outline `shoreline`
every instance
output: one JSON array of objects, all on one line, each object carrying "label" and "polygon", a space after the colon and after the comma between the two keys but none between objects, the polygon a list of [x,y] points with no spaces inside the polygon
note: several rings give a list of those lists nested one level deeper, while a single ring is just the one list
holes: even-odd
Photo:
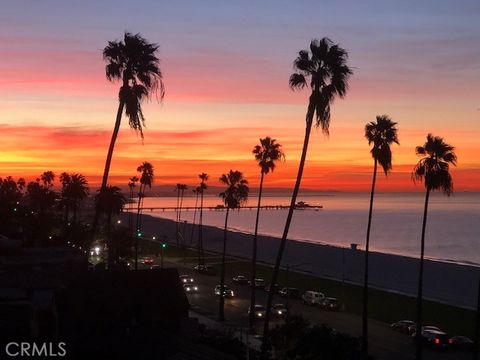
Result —
[{"label": "shoreline", "polygon": [[[363,284],[363,271],[364,251],[324,244],[293,240],[287,242],[281,266],[289,265],[297,271],[359,285]],[[480,276],[480,268],[472,265],[455,263],[429,259],[425,259],[424,268],[424,298],[468,309],[476,308],[478,283]],[[408,256],[382,253],[378,252],[370,252],[370,287],[415,296],[417,289],[419,260]],[[146,233],[166,236],[170,242],[175,242],[176,223],[172,220],[154,217],[149,215],[142,215],[142,228]],[[252,234],[228,230],[227,254],[250,259],[251,246],[253,238]],[[280,239],[272,236],[258,235],[258,261],[269,264],[274,263]],[[211,226],[203,225],[204,248],[208,250],[221,251],[223,240],[223,229]],[[198,229],[195,225],[193,240],[190,244],[191,225],[189,222],[185,227],[186,241],[186,246],[196,246]]]}]

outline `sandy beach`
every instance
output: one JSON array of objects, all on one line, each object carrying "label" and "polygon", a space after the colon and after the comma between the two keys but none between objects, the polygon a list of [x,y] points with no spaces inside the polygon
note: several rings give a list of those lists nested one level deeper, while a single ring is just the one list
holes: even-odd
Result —
[{"label": "sandy beach", "polygon": [[[332,246],[293,241],[288,241],[283,259],[283,266],[289,265],[301,271],[322,277],[332,278],[358,284],[363,281],[363,264],[364,252],[360,250],[354,250]],[[480,275],[480,267],[426,260],[424,278],[424,298],[433,300],[461,307],[472,308],[476,307],[478,282]],[[412,295],[416,295],[419,262],[416,258],[372,252],[370,259],[370,283],[372,287]],[[165,235],[169,241],[174,241],[176,225],[174,221],[143,215],[142,226],[143,233],[159,236]],[[249,258],[251,253],[252,235],[239,232],[229,231],[227,247],[227,254]],[[258,258],[260,262],[273,263],[279,243],[279,238],[264,236],[259,236],[258,249]],[[204,226],[204,248],[220,252],[223,239],[223,229],[208,226]],[[190,244],[191,224],[185,224],[185,230],[187,246],[195,246],[198,230],[195,229],[192,245]]]}]

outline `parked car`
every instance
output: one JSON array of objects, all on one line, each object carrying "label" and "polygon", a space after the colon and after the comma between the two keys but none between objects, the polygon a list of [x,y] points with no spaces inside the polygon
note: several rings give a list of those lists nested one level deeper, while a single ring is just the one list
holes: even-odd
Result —
[{"label": "parked car", "polygon": [[186,293],[197,293],[198,291],[198,286],[190,283],[186,283],[182,285]]},{"label": "parked car", "polygon": [[277,284],[269,284],[269,285],[265,287],[265,289],[268,293],[270,291],[270,287],[271,289],[272,287],[274,292],[278,292],[280,290],[280,286]]},{"label": "parked car", "polygon": [[299,298],[300,298],[300,292],[297,288],[291,287],[284,287],[279,291],[279,295],[283,297],[287,297],[296,299]]},{"label": "parked car", "polygon": [[153,264],[154,261],[153,258],[147,256],[143,258],[143,264],[148,265]]},{"label": "parked car", "polygon": [[[421,341],[427,346],[437,349],[444,349],[448,347],[449,343],[449,337],[445,332],[437,330],[431,329],[423,329],[421,336]],[[411,336],[415,336],[415,332],[414,334]]]},{"label": "parked car", "polygon": [[285,317],[288,313],[288,309],[285,304],[274,304],[272,307],[272,316],[277,317]]},{"label": "parked car", "polygon": [[215,276],[217,273],[216,269],[213,267],[209,265],[197,265],[193,267],[194,271],[206,275],[210,275]]},{"label": "parked car", "polygon": [[[234,297],[234,293],[232,289],[231,291],[227,285],[224,285],[223,290],[223,297],[227,298],[231,298]],[[214,292],[216,296],[221,296],[222,292],[221,289],[221,285],[216,285]]]},{"label": "parked car", "polygon": [[242,275],[238,275],[232,278],[233,282],[234,282],[240,285],[244,285],[249,283],[248,279],[244,276]]},{"label": "parked car", "polygon": [[452,336],[448,341],[449,346],[454,349],[469,351],[472,351],[474,348],[474,342],[469,338],[465,336]]},{"label": "parked car", "polygon": [[[265,289],[265,283],[264,279],[260,278],[255,278],[254,281],[254,287],[258,289]],[[249,285],[251,285],[251,281],[248,281]]]},{"label": "parked car", "polygon": [[320,305],[323,309],[331,311],[337,311],[339,308],[339,302],[337,298],[330,297],[326,297]]},{"label": "parked car", "polygon": [[321,306],[325,298],[325,296],[323,293],[314,291],[307,291],[303,294],[302,299],[304,304],[312,306]]},{"label": "parked car", "polygon": [[194,283],[194,278],[189,275],[180,275],[179,278],[181,282],[185,284],[189,283],[191,283],[189,284]]},{"label": "parked car", "polygon": [[391,324],[390,326],[392,330],[396,331],[406,334],[410,333],[409,332],[409,327],[413,325],[414,326],[415,326],[415,322],[410,320],[401,320]]},{"label": "parked car", "polygon": [[[422,326],[422,330],[429,330],[442,331],[441,329],[435,326],[429,325],[425,325],[427,326]],[[414,324],[408,327],[408,334],[414,336],[414,335],[416,332],[416,325],[414,322]]]},{"label": "parked car", "polygon": [[[266,310],[264,306],[262,305],[256,305],[255,304],[254,309],[255,318],[263,318],[265,316],[266,312]],[[250,314],[250,308],[248,311],[248,314]]]}]

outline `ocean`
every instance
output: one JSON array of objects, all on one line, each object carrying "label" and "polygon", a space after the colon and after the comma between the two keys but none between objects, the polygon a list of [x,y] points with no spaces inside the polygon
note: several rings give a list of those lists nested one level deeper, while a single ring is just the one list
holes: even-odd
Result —
[{"label": "ocean", "polygon": [[[425,255],[429,259],[480,266],[480,193],[463,193],[454,193],[450,198],[440,193],[435,193],[431,196],[427,223]],[[364,249],[369,203],[369,193],[314,193],[301,195],[298,199],[311,205],[324,206],[320,209],[295,210],[289,234],[290,240],[325,244],[348,248],[353,243],[359,244],[359,249]],[[424,197],[424,193],[377,193],[375,200],[370,242],[372,251],[415,257],[419,256]],[[275,210],[265,209],[260,212],[259,234],[281,237],[288,210]],[[229,220],[229,230],[253,233],[256,210],[242,209],[231,213]],[[170,197],[146,197],[144,208],[169,207],[176,207],[176,196]],[[223,228],[225,211],[206,210],[203,214],[203,224]],[[276,195],[263,197],[262,205],[288,205],[290,201],[289,196],[280,196]],[[143,214],[175,220],[176,214],[174,210],[154,210],[146,209]],[[221,198],[206,193],[203,206],[215,206],[221,203]],[[182,210],[182,221],[191,222],[194,214],[193,210]],[[186,197],[182,205],[193,207],[195,203],[195,197]],[[252,193],[247,206],[255,206],[258,200]]]}]

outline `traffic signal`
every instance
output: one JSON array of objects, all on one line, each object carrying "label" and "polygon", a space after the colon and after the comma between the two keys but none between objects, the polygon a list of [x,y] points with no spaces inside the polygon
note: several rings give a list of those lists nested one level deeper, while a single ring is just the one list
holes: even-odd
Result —
[{"label": "traffic signal", "polygon": [[162,249],[164,249],[168,246],[167,245],[166,243],[162,243],[161,245]]}]

